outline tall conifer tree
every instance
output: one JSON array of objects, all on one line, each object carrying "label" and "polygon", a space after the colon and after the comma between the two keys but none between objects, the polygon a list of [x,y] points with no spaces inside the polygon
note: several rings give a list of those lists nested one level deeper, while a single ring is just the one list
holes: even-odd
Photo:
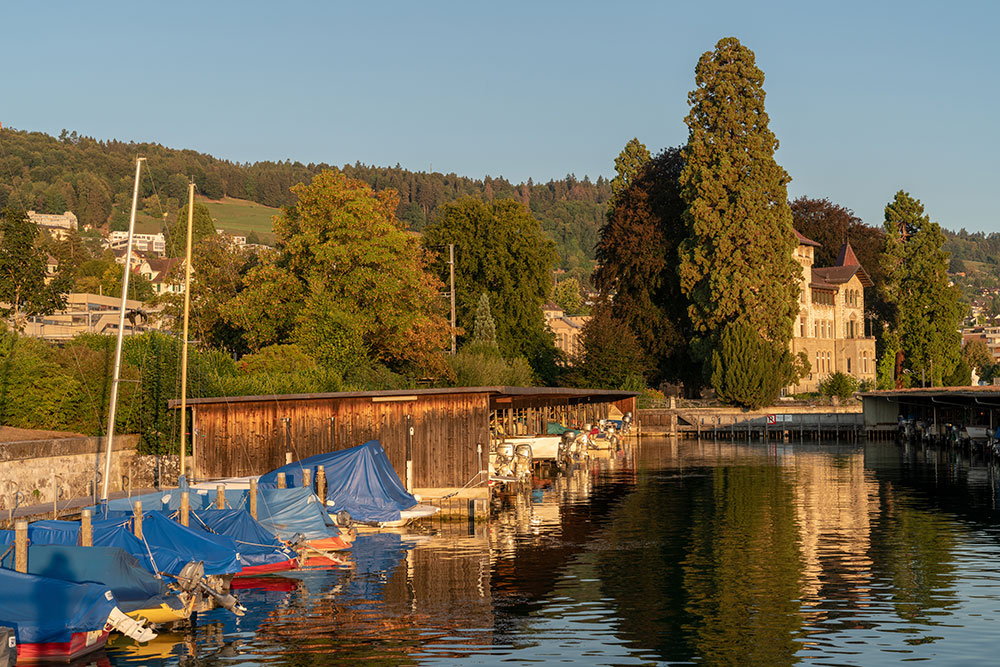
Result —
[{"label": "tall conifer tree", "polygon": [[894,340],[904,354],[903,366],[915,378],[923,377],[927,383],[940,386],[944,377],[950,375],[959,361],[961,338],[959,331],[963,313],[959,288],[948,283],[948,254],[941,249],[946,239],[938,224],[930,220],[921,202],[900,190],[885,208],[886,245],[883,257],[883,268],[886,278],[882,292],[889,307],[889,321]]},{"label": "tall conifer tree", "polygon": [[773,157],[779,143],[768,126],[768,116],[764,108],[763,72],[756,66],[754,53],[734,38],[724,38],[700,59],[696,69],[696,89],[689,94],[690,114],[684,119],[689,128],[689,140],[683,151],[684,167],[680,177],[681,193],[687,205],[685,214],[688,236],[679,249],[681,288],[688,297],[691,322],[700,341],[695,348],[701,358],[707,361],[723,326],[732,321],[745,321],[766,340],[787,347],[798,306],[798,281],[802,271],[791,255],[796,245],[786,190],[789,176]]}]

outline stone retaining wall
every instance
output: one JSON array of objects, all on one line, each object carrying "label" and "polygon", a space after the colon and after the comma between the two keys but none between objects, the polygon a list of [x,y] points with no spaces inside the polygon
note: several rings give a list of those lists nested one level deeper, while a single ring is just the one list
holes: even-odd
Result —
[{"label": "stone retaining wall", "polygon": [[[0,443],[0,518],[5,518],[8,513],[21,506],[52,502],[57,499],[60,504],[75,498],[93,496],[96,488],[100,493],[105,457],[105,440],[101,437],[79,437]],[[144,476],[136,456],[139,435],[115,436],[109,484],[110,492],[123,491],[123,482],[127,487],[129,477],[133,487],[139,487]],[[134,470],[141,472],[138,479]]]}]

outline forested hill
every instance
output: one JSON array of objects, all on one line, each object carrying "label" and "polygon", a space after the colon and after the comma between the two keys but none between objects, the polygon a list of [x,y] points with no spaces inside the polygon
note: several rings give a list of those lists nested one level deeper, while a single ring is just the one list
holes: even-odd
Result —
[{"label": "forested hill", "polygon": [[450,174],[415,172],[398,167],[375,167],[358,163],[341,167],[285,161],[239,164],[189,150],[176,150],[157,144],[97,140],[64,131],[58,138],[42,133],[0,129],[0,208],[10,202],[45,214],[74,210],[81,224],[99,228],[124,229],[130,205],[135,155],[147,157],[151,178],[143,178],[140,209],[159,220],[165,213],[171,219],[186,198],[188,178],[193,177],[199,194],[211,199],[235,197],[274,207],[290,204],[293,198],[288,188],[297,183],[310,181],[321,169],[336,168],[379,189],[393,188],[401,195],[398,214],[413,230],[423,229],[439,205],[466,195],[482,199],[513,198],[527,204],[548,235],[557,243],[563,269],[572,275],[588,279],[593,263],[593,250],[611,191],[609,181],[601,177],[595,182],[570,176],[542,184],[528,183],[513,184],[501,177],[478,180]]}]

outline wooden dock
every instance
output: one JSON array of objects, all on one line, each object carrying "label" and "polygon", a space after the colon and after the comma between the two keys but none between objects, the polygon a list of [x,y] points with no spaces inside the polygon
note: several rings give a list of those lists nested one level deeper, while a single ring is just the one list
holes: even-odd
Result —
[{"label": "wooden dock", "polygon": [[639,433],[645,436],[649,435],[744,440],[855,440],[864,434],[864,421],[860,406],[825,406],[821,407],[799,406],[777,406],[759,411],[745,411],[721,408],[686,408],[638,409]]}]

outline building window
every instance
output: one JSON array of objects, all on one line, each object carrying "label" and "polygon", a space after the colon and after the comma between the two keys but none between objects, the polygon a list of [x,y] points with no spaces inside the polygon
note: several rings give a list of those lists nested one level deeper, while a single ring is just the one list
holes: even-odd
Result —
[{"label": "building window", "polygon": [[805,336],[806,338],[806,319],[801,317],[800,322],[800,337],[804,338]]},{"label": "building window", "polygon": [[847,356],[846,363],[846,367],[847,373],[851,373],[851,358]]}]

